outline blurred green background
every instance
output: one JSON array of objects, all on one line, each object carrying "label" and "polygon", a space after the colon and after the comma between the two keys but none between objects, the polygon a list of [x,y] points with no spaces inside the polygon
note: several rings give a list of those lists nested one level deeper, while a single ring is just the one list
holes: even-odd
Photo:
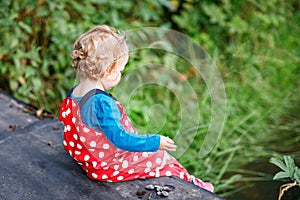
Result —
[{"label": "blurred green background", "polygon": [[[107,0],[8,0],[0,2],[0,88],[14,97],[57,116],[61,101],[69,90],[75,83],[75,73],[71,66],[69,54],[77,37],[93,25],[100,24],[107,24],[122,30],[149,26],[169,28],[184,33],[200,44],[212,58],[221,74],[226,87],[227,105],[227,117],[222,136],[211,153],[204,158],[198,158],[199,147],[207,130],[204,128],[197,130],[197,137],[189,149],[179,160],[191,173],[214,184],[218,195],[228,197],[254,181],[263,181],[273,179],[270,174],[248,169],[251,164],[281,154],[289,154],[299,162],[300,158],[300,30],[300,2],[296,0],[272,0],[268,1],[256,0],[182,0],[149,0],[141,1],[129,0],[125,1]],[[159,133],[174,136],[178,125],[178,112],[180,105],[176,100],[176,96],[163,87],[146,87],[141,94],[137,92],[133,98],[134,102],[128,109],[128,113],[136,124],[145,125],[153,118],[157,118],[154,113],[145,114],[145,110],[154,103],[158,102],[168,108],[167,123]],[[210,94],[202,83],[192,69],[186,71],[186,64],[179,60],[176,64],[178,71],[196,88],[200,88],[196,92],[200,100],[199,105],[201,116],[200,122],[204,127],[210,122]],[[131,57],[126,70],[130,70],[134,65],[146,63],[151,59],[156,59],[165,64],[164,54],[159,51],[150,52],[141,50]]]}]

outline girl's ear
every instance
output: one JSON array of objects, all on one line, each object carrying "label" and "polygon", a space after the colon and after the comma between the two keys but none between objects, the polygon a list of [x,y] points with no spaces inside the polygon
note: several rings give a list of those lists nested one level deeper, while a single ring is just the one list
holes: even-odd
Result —
[{"label": "girl's ear", "polygon": [[111,75],[112,75],[111,79],[112,77],[112,81],[116,81],[118,79],[119,75],[120,74],[116,71],[113,71]]},{"label": "girl's ear", "polygon": [[105,78],[111,81],[113,81],[117,80],[118,76],[118,73],[115,71],[110,72],[112,73],[106,74],[104,76]]},{"label": "girl's ear", "polygon": [[[113,73],[115,70],[107,69],[106,69],[103,75],[104,78],[110,79],[110,77]],[[108,68],[114,68],[116,64],[116,62],[115,62]]]},{"label": "girl's ear", "polygon": [[105,73],[104,71],[103,78],[106,78],[111,74],[109,73],[106,71]]}]

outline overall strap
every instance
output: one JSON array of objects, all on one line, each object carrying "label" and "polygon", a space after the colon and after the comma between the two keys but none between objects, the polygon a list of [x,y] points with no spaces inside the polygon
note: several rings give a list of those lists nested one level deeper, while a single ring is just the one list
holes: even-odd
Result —
[{"label": "overall strap", "polygon": [[[107,96],[115,100],[116,101],[117,101],[115,97],[114,97],[110,94],[102,90],[98,89],[93,89],[91,90],[83,96],[81,100],[80,99],[79,107],[82,107],[86,102],[89,98],[97,94],[102,94]],[[76,86],[72,88],[68,94],[67,97],[71,97],[70,96],[73,91],[73,90]]]},{"label": "overall strap", "polygon": [[74,88],[73,86],[69,92],[66,97],[70,97],[73,91],[76,86],[74,86]]},{"label": "overall strap", "polygon": [[102,90],[98,89],[94,89],[90,90],[87,94],[84,95],[80,101],[79,106],[82,107],[86,102],[89,98],[97,94],[102,94],[107,96],[115,100],[116,100],[112,95]]}]

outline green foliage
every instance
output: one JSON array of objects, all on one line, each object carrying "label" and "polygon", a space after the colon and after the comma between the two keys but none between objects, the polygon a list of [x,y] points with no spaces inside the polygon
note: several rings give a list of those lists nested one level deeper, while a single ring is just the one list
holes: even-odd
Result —
[{"label": "green foliage", "polygon": [[295,181],[297,181],[299,186],[300,186],[300,169],[296,166],[293,158],[289,156],[285,156],[283,157],[284,163],[281,159],[273,157],[270,159],[270,163],[271,163],[279,167],[282,171],[279,172],[275,174],[276,175],[272,178],[275,180],[287,178],[289,178]]},{"label": "green foliage", "polygon": [[282,171],[279,172],[275,174],[275,175],[273,178],[274,180],[290,178],[292,181],[293,179],[293,183],[289,183],[285,184],[280,187],[279,195],[278,199],[281,200],[284,194],[284,193],[293,187],[298,186],[300,187],[300,169],[296,166],[293,158],[289,156],[283,156],[284,163],[281,159],[280,159],[273,157],[270,159],[270,163],[271,163],[279,167]]},{"label": "green foliage", "polygon": [[[278,142],[283,149],[299,142],[299,110],[300,74],[299,67],[300,55],[299,24],[300,18],[299,13],[300,3],[295,0],[288,1],[280,0],[262,1],[256,0],[234,1],[224,0],[194,0],[180,1],[176,0],[140,1],[92,0],[81,1],[73,0],[8,0],[0,2],[0,87],[23,101],[57,114],[59,105],[69,89],[75,84],[75,71],[71,68],[69,54],[76,38],[94,24],[107,24],[123,30],[140,27],[155,26],[171,28],[186,34],[207,50],[218,67],[226,84],[227,106],[227,118],[222,137],[209,155],[203,159],[198,159],[199,148],[211,119],[210,93],[203,82],[184,60],[159,52],[139,51],[131,58],[126,71],[130,71],[138,65],[142,66],[151,62],[173,66],[193,86],[199,100],[199,108],[201,112],[200,127],[196,128],[197,135],[192,145],[179,160],[189,171],[204,180],[213,182],[219,195],[223,195],[234,188],[234,184],[244,178],[236,172],[244,165],[260,157],[270,157],[270,152],[279,148],[273,143]],[[128,111],[135,122],[143,132],[157,131],[173,137],[179,125],[180,113],[180,104],[172,93],[166,88],[148,85],[143,92],[137,90],[128,106]],[[275,178],[288,176],[299,180],[298,170],[291,174],[293,167],[288,158],[285,162],[271,160],[282,166],[284,171]],[[160,118],[156,117],[156,110],[160,111],[160,116],[166,116],[168,122],[160,131]],[[150,106],[158,103],[166,109],[155,108],[149,110]],[[148,126],[153,118],[155,122],[153,126]],[[225,175],[230,172],[236,174],[230,177]]]},{"label": "green foliage", "polygon": [[[66,94],[66,92],[74,83],[75,72],[70,68],[70,59],[69,55],[73,43],[78,36],[93,25],[106,23],[116,27],[126,29],[130,23],[135,27],[142,26],[149,22],[149,26],[153,20],[159,20],[164,10],[156,8],[171,8],[172,4],[168,1],[163,0],[156,2],[148,1],[136,4],[132,1],[125,1],[121,3],[117,1],[102,1],[88,0],[83,2],[79,2],[75,0],[66,1],[54,0],[39,0],[41,1],[30,0],[18,1],[9,1],[1,2],[0,15],[0,27],[1,45],[0,50],[1,84],[18,98],[37,107],[56,113],[61,100]],[[153,12],[154,8],[161,12]],[[135,10],[134,15],[130,16],[133,10]]]}]

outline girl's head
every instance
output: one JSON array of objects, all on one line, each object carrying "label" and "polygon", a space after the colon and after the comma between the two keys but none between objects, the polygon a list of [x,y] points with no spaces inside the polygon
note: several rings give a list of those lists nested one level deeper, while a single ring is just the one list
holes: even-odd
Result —
[{"label": "girl's head", "polygon": [[79,37],[74,44],[74,48],[71,53],[72,61],[72,67],[77,70],[77,75],[81,80],[88,78],[94,80],[98,80],[102,78],[107,74],[109,74],[113,71],[117,69],[120,62],[124,64],[123,60],[128,58],[128,48],[126,44],[126,37],[117,33],[115,29],[106,25],[99,25],[92,28],[88,31]]}]

